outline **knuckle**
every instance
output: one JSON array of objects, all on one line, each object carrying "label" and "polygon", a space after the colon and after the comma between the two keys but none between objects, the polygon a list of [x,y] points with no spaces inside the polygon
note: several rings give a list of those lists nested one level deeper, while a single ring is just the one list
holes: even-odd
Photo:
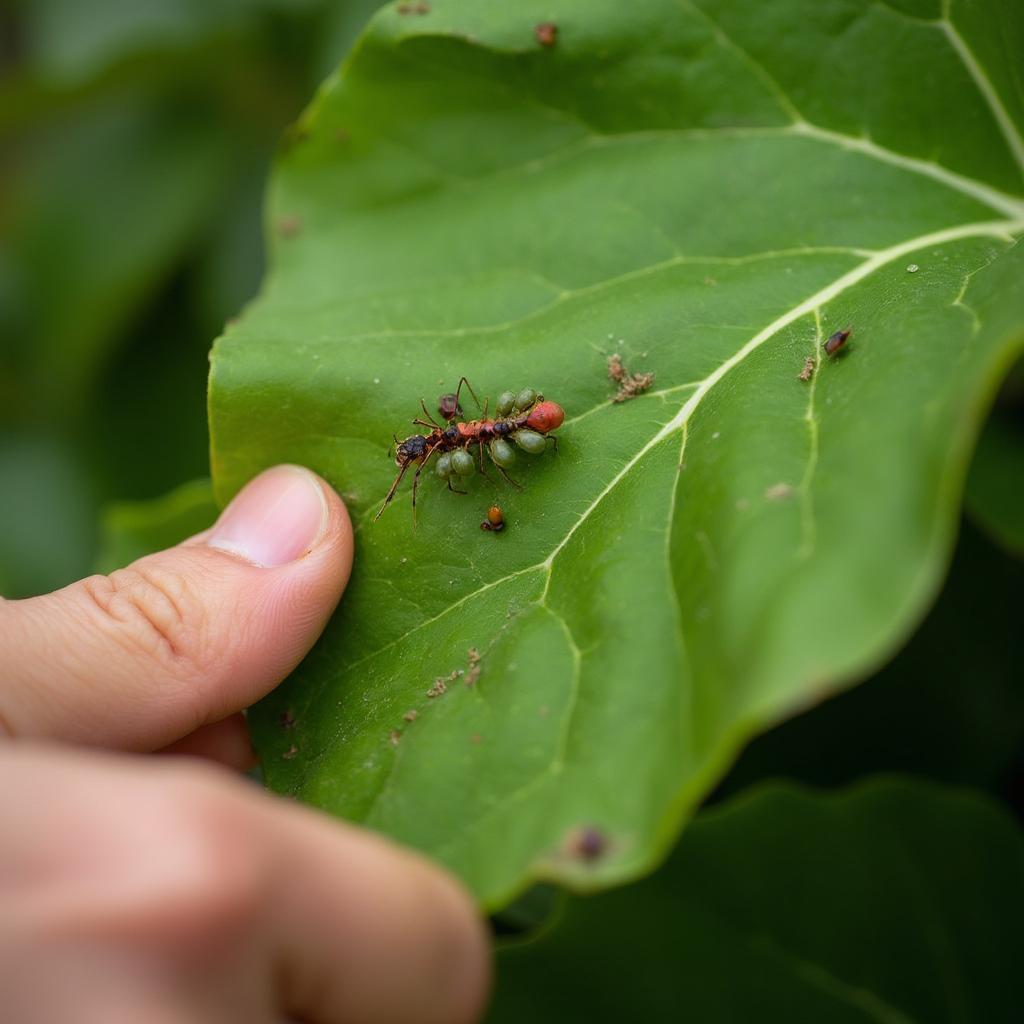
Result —
[{"label": "knuckle", "polygon": [[237,937],[248,933],[260,904],[263,873],[251,818],[246,809],[209,770],[173,768],[166,780],[155,787],[147,814],[152,828],[162,837],[147,864],[140,866],[143,896],[132,914],[133,926],[180,949],[205,958],[212,951],[232,946]]},{"label": "knuckle", "polygon": [[108,576],[94,576],[84,581],[84,590],[94,610],[98,612],[118,641],[157,660],[176,674],[189,673],[203,664],[206,627],[204,607],[183,574],[143,560],[128,568],[117,570]]}]

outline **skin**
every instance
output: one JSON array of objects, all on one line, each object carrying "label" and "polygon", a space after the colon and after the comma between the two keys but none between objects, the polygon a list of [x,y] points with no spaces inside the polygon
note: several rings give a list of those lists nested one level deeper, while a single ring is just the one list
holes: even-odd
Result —
[{"label": "skin", "polygon": [[278,467],[259,476],[232,503],[213,529],[107,577],[94,577],[42,598],[0,604],[0,811],[5,824],[0,851],[0,982],[5,1024],[70,1021],[80,1024],[280,1024],[282,1020],[459,1024],[479,1019],[490,979],[485,932],[468,897],[455,881],[426,860],[376,836],[266,794],[234,773],[254,760],[241,710],[278,684],[314,643],[345,588],[352,562],[353,532],[343,503],[324,481],[297,467]]}]

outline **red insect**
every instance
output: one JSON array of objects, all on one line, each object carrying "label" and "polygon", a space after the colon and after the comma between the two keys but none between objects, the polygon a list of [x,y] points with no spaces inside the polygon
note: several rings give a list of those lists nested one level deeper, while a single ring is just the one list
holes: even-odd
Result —
[{"label": "red insect", "polygon": [[[412,503],[415,521],[416,495],[420,475],[427,462],[436,455],[435,472],[455,493],[467,493],[452,486],[454,479],[471,476],[477,468],[486,476],[484,461],[485,450],[503,478],[514,486],[520,487],[505,471],[515,460],[515,450],[509,440],[530,454],[539,454],[547,449],[549,437],[557,448],[557,440],[551,433],[563,423],[564,411],[558,404],[546,400],[529,387],[516,394],[508,390],[499,396],[495,418],[488,418],[486,402],[480,419],[439,424],[431,416],[422,400],[420,404],[427,419],[415,418],[412,423],[431,429],[428,434],[415,434],[401,441],[396,438],[396,461],[399,471],[374,519],[379,519],[391,501],[404,475],[412,465],[416,465],[412,491]],[[451,408],[453,420],[459,407],[459,394],[464,383],[479,405],[475,393],[466,378],[462,377],[454,395],[441,396],[442,413]],[[471,450],[476,445],[476,460]]]}]

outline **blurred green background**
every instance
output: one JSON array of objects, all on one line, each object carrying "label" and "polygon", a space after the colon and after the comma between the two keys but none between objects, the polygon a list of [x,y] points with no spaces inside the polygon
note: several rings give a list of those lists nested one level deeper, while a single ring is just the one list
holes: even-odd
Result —
[{"label": "blurred green background", "polygon": [[150,498],[208,472],[205,398],[208,348],[225,323],[257,292],[263,268],[261,196],[274,150],[323,78],[336,67],[380,0],[29,0],[0,2],[0,594],[11,597],[41,593],[88,573],[97,564],[101,509],[113,500]]}]

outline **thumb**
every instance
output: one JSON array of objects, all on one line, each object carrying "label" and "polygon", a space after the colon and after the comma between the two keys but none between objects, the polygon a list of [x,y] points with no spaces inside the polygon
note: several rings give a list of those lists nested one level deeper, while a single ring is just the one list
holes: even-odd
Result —
[{"label": "thumb", "polygon": [[257,476],[233,500],[212,529],[174,548],[146,557],[108,576],[93,576],[47,596],[0,604],[0,725],[17,737],[44,737],[124,749],[152,751],[250,705],[280,682],[297,664],[319,636],[347,583],[352,561],[353,531],[343,502],[323,480],[299,466],[278,466]]}]

